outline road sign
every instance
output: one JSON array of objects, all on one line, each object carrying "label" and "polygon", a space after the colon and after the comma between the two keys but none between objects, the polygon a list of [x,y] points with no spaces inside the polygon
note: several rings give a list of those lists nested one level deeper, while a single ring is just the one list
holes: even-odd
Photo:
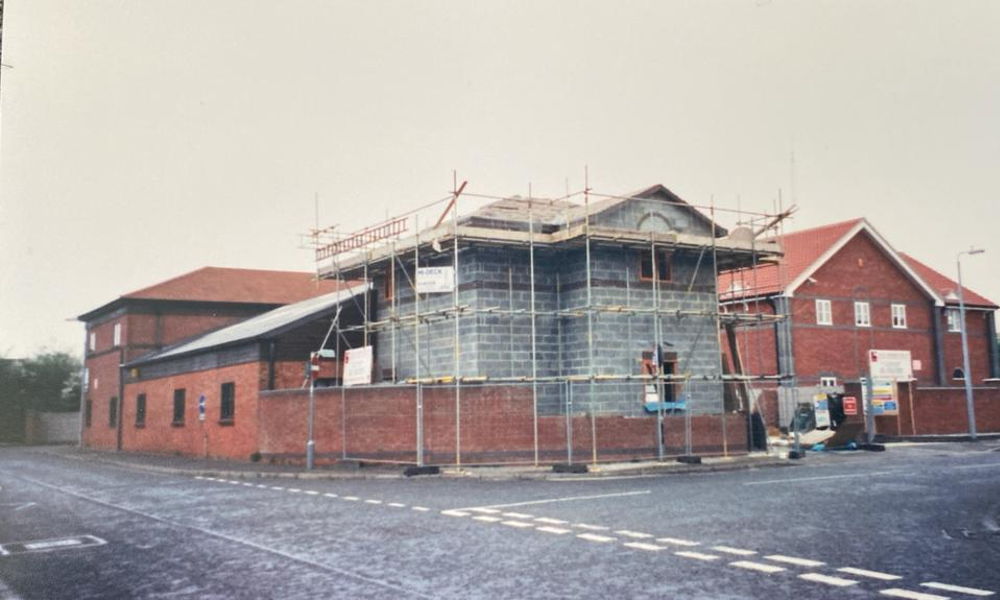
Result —
[{"label": "road sign", "polygon": [[843,404],[844,414],[853,416],[858,414],[858,405],[857,398],[853,396],[845,396],[843,399]]},{"label": "road sign", "polygon": [[913,363],[910,351],[904,350],[880,350],[870,349],[869,354],[869,370],[872,378],[893,379],[899,381],[908,381],[913,379],[912,372]]},{"label": "road sign", "polygon": [[204,394],[199,396],[198,403],[198,417],[199,421],[204,421],[206,417],[206,398]]}]

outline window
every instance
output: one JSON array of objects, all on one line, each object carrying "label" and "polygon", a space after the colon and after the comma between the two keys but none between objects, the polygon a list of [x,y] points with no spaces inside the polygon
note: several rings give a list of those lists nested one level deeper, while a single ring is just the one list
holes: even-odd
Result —
[{"label": "window", "polygon": [[113,346],[117,347],[121,345],[121,323],[115,323],[113,330]]},{"label": "window", "polygon": [[837,387],[837,378],[830,376],[826,376],[824,377],[820,377],[820,387]]},{"label": "window", "polygon": [[952,377],[955,380],[965,380],[963,369],[960,367],[954,367]]},{"label": "window", "polygon": [[390,272],[385,275],[383,279],[383,298],[390,301],[394,298],[394,270],[390,270]]},{"label": "window", "polygon": [[116,427],[118,422],[118,397],[113,397],[109,399],[108,406],[108,423],[109,427]]},{"label": "window", "polygon": [[961,332],[961,317],[960,310],[955,308],[946,308],[947,328],[948,332]]},{"label": "window", "polygon": [[96,332],[89,332],[88,343],[88,347],[91,352],[96,351]]},{"label": "window", "polygon": [[220,422],[225,423],[232,423],[234,419],[235,399],[235,384],[231,382],[221,384],[220,399]]},{"label": "window", "polygon": [[[665,250],[656,250],[655,254],[657,277],[657,281],[671,281],[671,254]],[[643,252],[641,256],[640,267],[640,279],[645,280],[653,280],[653,257],[651,253],[647,252]]]},{"label": "window", "polygon": [[870,307],[868,302],[854,302],[855,321],[855,325],[859,327],[868,327],[871,325],[870,316]]},{"label": "window", "polygon": [[92,423],[92,400],[88,399],[85,402],[84,414],[85,426],[90,427]]},{"label": "window", "polygon": [[815,303],[816,319],[816,323],[822,325],[833,325],[832,316],[831,300],[817,299]]},{"label": "window", "polygon": [[173,416],[172,425],[176,426],[180,426],[184,425],[185,417],[185,389],[175,389],[173,397]]},{"label": "window", "polygon": [[135,427],[144,427],[146,418],[146,394],[138,394],[136,398]]},{"label": "window", "polygon": [[906,317],[906,306],[902,304],[892,304],[891,306],[892,328],[907,328]]}]

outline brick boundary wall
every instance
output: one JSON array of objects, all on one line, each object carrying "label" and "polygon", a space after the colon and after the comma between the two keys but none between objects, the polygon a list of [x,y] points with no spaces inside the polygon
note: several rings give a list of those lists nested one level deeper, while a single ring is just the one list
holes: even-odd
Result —
[{"label": "brick boundary wall", "polygon": [[[952,387],[946,388],[913,386],[912,403],[907,386],[900,383],[899,388],[900,417],[876,417],[876,428],[879,433],[890,436],[963,434],[969,432],[965,391],[963,387]],[[1000,433],[1000,387],[974,387],[974,408],[977,433]]]},{"label": "brick boundary wall", "polygon": [[[315,390],[315,448],[317,463],[329,463],[343,458],[375,461],[416,462],[416,388],[387,386],[350,389],[332,388]],[[533,463],[534,457],[534,429],[531,388],[527,386],[481,386],[461,387],[461,464]],[[656,416],[597,415],[594,419],[583,413],[572,414],[573,462],[593,462],[595,432],[598,461],[624,461],[657,457]],[[265,461],[275,463],[301,463],[307,437],[308,390],[262,391],[259,404],[260,452]],[[456,464],[455,389],[449,386],[435,386],[422,389],[424,412],[424,461],[428,464]],[[692,452],[700,455],[745,454],[747,450],[747,422],[744,414],[728,414],[723,427],[723,414],[691,415]],[[567,419],[565,414],[538,416],[538,461],[547,464],[567,461]],[[684,415],[665,415],[664,420],[665,455],[674,457],[685,453]]]}]

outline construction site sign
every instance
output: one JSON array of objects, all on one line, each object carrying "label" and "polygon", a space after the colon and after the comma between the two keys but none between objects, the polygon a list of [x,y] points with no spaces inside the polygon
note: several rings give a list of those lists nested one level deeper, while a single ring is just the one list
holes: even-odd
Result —
[{"label": "construction site sign", "polygon": [[858,405],[857,398],[853,396],[845,396],[843,399],[843,407],[845,415],[853,416],[858,414]]},{"label": "construction site sign", "polygon": [[823,393],[814,394],[813,402],[814,406],[815,424],[816,428],[829,427],[831,423],[828,400],[827,394]]},{"label": "construction site sign", "polygon": [[445,267],[421,267],[417,269],[416,278],[416,289],[417,293],[448,293],[454,291],[455,272],[452,266]]},{"label": "construction site sign", "polygon": [[898,381],[909,381],[913,379],[912,370],[913,363],[910,351],[906,350],[879,350],[871,349],[869,353],[869,369],[872,379],[894,379]]},{"label": "construction site sign", "polygon": [[364,347],[347,350],[344,354],[344,362],[343,385],[348,386],[371,384],[373,359],[372,350],[372,346],[364,346]]},{"label": "construction site sign", "polygon": [[[896,395],[896,381],[889,379],[872,379],[870,406],[874,416],[884,415],[890,416],[899,414],[899,407]],[[863,393],[867,397],[868,391],[867,386],[863,386]],[[870,404],[866,401],[865,406]]]}]

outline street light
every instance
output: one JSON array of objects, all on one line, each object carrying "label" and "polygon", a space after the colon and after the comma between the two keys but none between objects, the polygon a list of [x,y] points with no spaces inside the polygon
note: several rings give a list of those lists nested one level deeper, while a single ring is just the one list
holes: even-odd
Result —
[{"label": "street light", "polygon": [[968,424],[970,437],[973,441],[977,440],[974,405],[967,336],[964,297],[961,269],[961,255],[966,254],[971,255],[982,254],[984,249],[971,248],[966,251],[959,252],[956,259],[958,278],[958,292],[960,315],[960,328],[963,357],[963,375],[966,398]]}]

